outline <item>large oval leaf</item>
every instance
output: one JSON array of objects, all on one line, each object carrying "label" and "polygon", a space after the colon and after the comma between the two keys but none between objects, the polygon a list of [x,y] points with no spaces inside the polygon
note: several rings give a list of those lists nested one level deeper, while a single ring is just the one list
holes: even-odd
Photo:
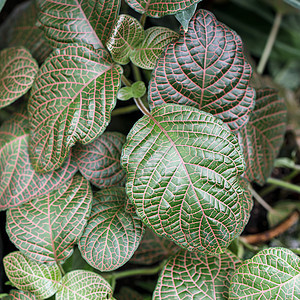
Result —
[{"label": "large oval leaf", "polygon": [[104,131],[110,120],[110,114],[116,103],[116,95],[120,85],[121,67],[113,64],[109,54],[103,49],[94,50],[90,45],[71,45],[65,48],[55,50],[44,63],[33,86],[28,107],[31,125],[31,131],[30,152],[33,165],[37,171],[46,172],[58,168],[63,162],[67,156],[71,147],[78,141],[84,144],[91,142]]},{"label": "large oval leaf", "polygon": [[11,240],[27,257],[40,262],[55,262],[64,261],[72,254],[74,245],[81,235],[87,222],[91,208],[92,194],[88,181],[79,174],[77,174],[72,179],[48,194],[35,199],[16,208],[11,209],[7,211],[7,219],[6,230]]},{"label": "large oval leaf", "polygon": [[248,87],[251,72],[251,66],[246,62],[243,52],[242,43],[239,36],[223,24],[217,21],[213,14],[204,10],[200,10],[191,21],[187,32],[182,32],[178,41],[168,45],[166,50],[162,57],[159,59],[152,75],[152,79],[149,86],[149,99],[151,107],[167,103],[173,103],[189,105],[211,113],[220,118],[229,125],[232,130],[237,130],[247,123],[249,118],[248,114],[253,110],[255,93],[253,88]]},{"label": "large oval leaf", "polygon": [[179,245],[191,251],[196,251],[208,253],[217,253],[228,246],[231,241],[240,233],[249,217],[251,202],[249,193],[240,182],[239,176],[244,172],[244,161],[236,138],[222,121],[209,114],[192,107],[168,104],[154,108],[151,115],[142,117],[134,126],[130,132],[123,150],[121,161],[128,174],[127,189],[128,196],[137,208],[137,212],[145,224],[154,230],[157,234],[170,239]]},{"label": "large oval leaf", "polygon": [[84,259],[95,268],[101,271],[109,271],[117,269],[129,260],[139,245],[143,232],[143,225],[139,218],[134,213],[130,213],[125,210],[127,197],[124,188],[120,187],[115,187],[97,192],[94,196],[94,200],[90,218],[83,234],[79,242],[79,248]]}]

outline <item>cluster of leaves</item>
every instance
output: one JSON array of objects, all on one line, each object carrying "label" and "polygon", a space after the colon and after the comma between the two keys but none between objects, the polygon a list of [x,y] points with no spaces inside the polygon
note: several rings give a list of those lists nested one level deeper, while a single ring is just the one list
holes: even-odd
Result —
[{"label": "cluster of leaves", "polygon": [[[217,20],[211,12],[196,9],[199,0],[166,1],[156,0],[126,0],[128,5],[143,16],[140,21],[126,14],[119,14],[121,0],[97,0],[67,1],[38,0],[26,2],[17,8],[1,27],[3,49],[0,53],[0,107],[4,108],[21,98],[21,108],[0,126],[0,210],[7,210],[7,234],[19,250],[4,257],[5,270],[10,282],[17,290],[12,290],[6,299],[45,299],[54,295],[56,299],[114,299],[114,286],[118,273],[112,272],[128,262],[150,264],[166,259],[152,299],[213,299],[272,298],[279,295],[283,300],[299,296],[299,258],[290,251],[282,248],[266,249],[244,263],[227,248],[242,232],[250,216],[252,200],[247,181],[263,184],[270,173],[285,132],[286,107],[273,89],[265,88],[256,91],[249,83],[253,69],[245,58],[240,37],[232,30]],[[120,133],[106,131],[118,98],[125,100],[133,97],[144,115],[134,125],[127,137]],[[145,17],[159,17],[173,13],[183,26],[179,34],[168,28],[157,26],[144,30]],[[132,83],[125,75],[122,65],[129,64],[137,69],[153,70],[149,84],[138,81]],[[75,245],[90,269],[68,269],[67,259],[75,255]],[[149,110],[141,98],[148,98]]]}]

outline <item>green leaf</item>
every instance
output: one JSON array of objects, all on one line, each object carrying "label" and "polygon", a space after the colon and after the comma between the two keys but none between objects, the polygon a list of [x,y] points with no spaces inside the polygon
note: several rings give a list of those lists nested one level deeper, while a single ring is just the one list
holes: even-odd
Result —
[{"label": "green leaf", "polygon": [[228,251],[216,256],[201,255],[196,253],[192,253],[182,249],[178,254],[170,258],[166,264],[160,276],[153,296],[153,300],[164,299],[193,299],[202,300],[210,299],[227,300],[228,296],[231,276],[240,263],[239,259]]},{"label": "green leaf", "polygon": [[40,25],[49,41],[55,48],[63,47],[72,43],[84,43],[92,45],[96,49],[103,48],[110,34],[119,12],[121,0],[70,0],[66,1],[62,0],[55,1],[51,0],[39,1],[40,11],[39,16]]},{"label": "green leaf", "polygon": [[[176,19],[179,21],[182,26],[184,31],[186,32],[188,30],[189,24],[189,23],[191,19],[194,15],[197,7],[197,4],[194,4],[188,8],[175,14]],[[199,0],[201,1],[203,0]]]},{"label": "green leaf", "polygon": [[104,189],[94,194],[94,200],[91,214],[84,232],[79,242],[79,248],[84,259],[95,268],[101,271],[109,271],[117,269],[127,262],[131,257],[139,245],[143,232],[143,225],[139,218],[134,214],[129,213],[125,211],[126,205],[126,196],[125,189],[120,187],[114,187],[116,188]]},{"label": "green leaf", "polygon": [[240,266],[231,279],[229,299],[256,299],[267,300],[271,299],[294,300],[299,299],[300,295],[300,259],[294,253],[287,249],[281,248],[269,248],[261,251],[251,259],[246,261]]},{"label": "green leaf", "polygon": [[42,263],[50,263],[64,261],[72,254],[74,245],[82,234],[91,210],[92,198],[92,193],[88,181],[79,174],[76,174],[72,179],[48,194],[37,198],[16,208],[11,209],[7,211],[7,219],[6,230],[12,242],[28,257]]},{"label": "green leaf", "polygon": [[116,95],[119,88],[122,69],[119,65],[114,65],[108,53],[103,49],[94,50],[90,45],[70,45],[65,48],[56,50],[50,55],[41,68],[32,88],[28,106],[31,124],[31,139],[29,148],[32,162],[36,170],[40,172],[47,172],[58,168],[63,162],[67,156],[71,147],[77,142],[84,144],[90,143],[104,131],[110,120],[110,114],[116,103]]},{"label": "green leaf", "polygon": [[122,147],[125,142],[126,138],[123,134],[116,132],[105,132],[91,143],[84,145],[77,144],[73,152],[75,158],[81,174],[93,184],[99,188],[109,187],[119,185],[124,186],[126,179],[126,172],[121,168],[120,159]]},{"label": "green leaf", "polygon": [[10,293],[7,298],[3,298],[6,300],[36,300],[36,299],[35,295],[31,293],[26,291],[16,290],[11,290]]},{"label": "green leaf", "polygon": [[223,24],[217,21],[213,14],[200,9],[191,21],[187,32],[182,32],[181,36],[177,42],[169,44],[165,52],[158,62],[152,74],[152,78],[149,85],[149,99],[151,107],[157,106],[163,103],[172,103],[189,105],[211,113],[221,119],[233,130],[237,130],[246,124],[249,118],[249,113],[253,110],[255,93],[254,89],[248,86],[251,73],[251,66],[246,62],[243,52],[242,43],[240,37],[233,31],[228,28]]},{"label": "green leaf", "polygon": [[21,253],[17,251],[11,253],[4,257],[3,262],[6,274],[12,284],[19,289],[29,292],[33,293],[38,299],[42,299],[47,298],[55,294],[58,289],[60,285],[61,275],[59,268],[55,265],[40,264],[40,263],[30,260]]},{"label": "green leaf", "polygon": [[69,156],[60,169],[44,174],[37,173],[33,168],[29,158],[28,148],[29,140],[29,126],[27,113],[23,111],[15,114],[0,127],[0,210],[4,210],[8,208],[14,207],[27,202],[35,198],[45,194],[57,188],[62,184],[70,179],[77,172],[77,167],[74,161]]},{"label": "green leaf", "polygon": [[112,290],[109,284],[99,275],[95,273],[88,271],[81,270],[77,270],[67,273],[63,278],[61,284],[61,289],[57,292],[56,296],[56,300],[64,300],[68,299],[77,300],[93,300],[91,299],[104,300],[113,299],[112,294]]},{"label": "green leaf", "polygon": [[25,48],[21,47],[15,47],[6,49],[0,52],[0,67],[1,71],[0,80],[0,109],[12,103],[25,94],[30,89],[32,85],[38,70],[38,65],[29,52]]},{"label": "green leaf", "polygon": [[298,9],[300,9],[300,0],[284,0],[284,2]]},{"label": "green leaf", "polygon": [[0,13],[1,11],[4,6],[6,2],[6,0],[0,0]]},{"label": "green leaf", "polygon": [[257,97],[255,107],[248,124],[239,131],[239,139],[242,146],[247,167],[245,174],[249,181],[254,181],[262,185],[270,174],[272,170],[275,159],[279,152],[283,140],[286,127],[286,122],[287,110],[283,99],[280,99],[276,91],[272,89],[268,88],[257,90]]},{"label": "green leaf", "polygon": [[138,98],[144,96],[144,95],[146,92],[146,88],[145,83],[141,81],[136,81],[138,82],[134,82],[131,87],[132,89],[132,93],[134,98]]},{"label": "green leaf", "polygon": [[145,116],[138,121],[130,131],[122,153],[121,162],[127,173],[128,179],[126,187],[129,198],[136,207],[137,214],[142,218],[143,222],[161,236],[166,237],[182,247],[192,251],[208,253],[218,253],[228,246],[233,239],[240,234],[248,219],[251,207],[251,197],[240,178],[244,171],[244,160],[235,136],[223,122],[210,114],[189,106],[166,104],[154,108],[149,116]]},{"label": "green leaf", "polygon": [[118,92],[117,97],[119,100],[126,101],[132,98],[133,96],[132,92],[132,88],[130,87],[125,87],[121,88]]},{"label": "green leaf", "polygon": [[128,15],[120,15],[118,18],[110,36],[107,42],[106,46],[110,52],[115,62],[122,64],[126,64],[130,61],[129,59],[130,55],[133,50],[144,38],[144,30],[140,23],[134,18]]},{"label": "green leaf", "polygon": [[144,69],[152,69],[155,67],[157,60],[160,56],[167,45],[177,39],[178,39],[179,35],[175,32],[167,28],[163,27],[151,27],[145,31],[145,36],[144,40],[137,45],[130,54],[130,60],[136,65]]}]

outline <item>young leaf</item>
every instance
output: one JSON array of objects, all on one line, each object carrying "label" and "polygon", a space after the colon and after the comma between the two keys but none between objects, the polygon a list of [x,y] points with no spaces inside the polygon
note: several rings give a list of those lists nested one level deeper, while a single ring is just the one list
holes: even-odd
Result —
[{"label": "young leaf", "polygon": [[56,169],[61,165],[67,156],[71,147],[78,141],[84,144],[90,143],[104,131],[110,120],[110,114],[116,103],[116,95],[120,85],[121,67],[113,64],[109,54],[103,49],[94,50],[90,45],[70,45],[65,48],[56,50],[50,55],[41,68],[32,88],[28,106],[31,129],[30,153],[32,162],[37,171],[46,172]]},{"label": "young leaf", "polygon": [[132,92],[132,88],[130,87],[124,87],[122,88],[118,91],[117,98],[122,101],[126,101],[132,98],[133,96]]},{"label": "young leaf", "polygon": [[11,290],[7,298],[4,298],[4,300],[35,300],[37,299],[34,294],[31,293],[26,291],[16,290]]},{"label": "young leaf", "polygon": [[61,286],[60,290],[56,293],[56,300],[63,300],[70,299],[75,300],[90,299],[94,299],[105,300],[114,299],[112,295],[112,290],[109,284],[99,275],[95,273],[88,271],[81,270],[78,270],[67,273],[62,279]]},{"label": "young leaf", "polygon": [[92,45],[96,49],[103,48],[110,34],[115,21],[118,15],[121,1],[119,0],[103,0],[99,1],[95,0],[70,0],[66,1],[60,0],[56,1],[48,0],[43,1],[39,1],[40,10],[39,15],[39,20],[47,38],[52,45],[56,48],[62,47],[72,43],[84,43]]},{"label": "young leaf", "polygon": [[143,232],[143,225],[139,218],[134,214],[129,213],[125,211],[126,205],[126,196],[125,189],[120,187],[114,187],[116,188],[104,189],[94,194],[94,200],[90,218],[83,234],[79,242],[79,248],[84,259],[95,268],[101,271],[109,271],[117,269],[129,260],[139,245]]},{"label": "young leaf", "polygon": [[237,267],[241,263],[239,259],[228,251],[216,256],[201,255],[196,253],[192,253],[182,249],[178,254],[170,258],[164,268],[159,279],[153,296],[153,300],[164,299],[195,299],[200,300],[213,299],[224,300],[228,299],[229,288],[230,284],[230,278]]},{"label": "young leaf", "polygon": [[0,109],[4,107],[9,105],[22,96],[30,89],[32,85],[38,70],[38,65],[36,61],[26,49],[22,47],[12,47],[4,50],[0,52],[0,67],[1,71],[0,80]]},{"label": "young leaf", "polygon": [[134,98],[138,98],[144,96],[146,92],[146,87],[144,82],[142,81],[136,81],[138,82],[134,82],[131,87],[132,89],[132,93]]},{"label": "young leaf", "polygon": [[[188,31],[189,23],[191,19],[194,15],[197,7],[197,4],[195,4],[182,11],[177,12],[175,15],[176,19],[179,21],[183,28],[185,32]],[[203,0],[199,0],[201,1]]]},{"label": "young leaf", "polygon": [[181,36],[177,42],[168,45],[166,50],[163,55],[159,60],[153,72],[152,78],[149,85],[149,100],[152,107],[160,105],[163,103],[173,103],[189,105],[211,113],[224,121],[233,130],[237,130],[243,126],[248,122],[249,114],[253,110],[255,93],[253,88],[248,87],[249,81],[251,74],[251,66],[246,62],[243,52],[242,43],[239,36],[223,24],[217,21],[213,14],[203,10],[199,10],[190,23],[187,32],[182,32]]},{"label": "young leaf", "polygon": [[0,129],[0,210],[4,210],[8,208],[14,207],[27,202],[34,198],[41,196],[57,188],[62,184],[70,179],[77,172],[77,167],[69,156],[60,169],[44,174],[37,173],[33,168],[29,158],[28,148],[29,140],[28,115],[24,112],[15,113],[12,118],[3,123]]},{"label": "young leaf", "polygon": [[93,184],[99,188],[109,187],[119,185],[124,186],[126,179],[126,172],[121,168],[120,159],[122,147],[125,142],[126,138],[123,134],[116,132],[105,132],[91,143],[84,145],[77,144],[73,152],[75,158],[81,174]]},{"label": "young leaf", "polygon": [[280,99],[276,91],[268,88],[258,90],[255,108],[251,116],[248,124],[238,133],[242,149],[243,149],[245,160],[247,165],[246,174],[245,174],[249,181],[254,181],[262,185],[270,174],[272,170],[274,161],[278,154],[283,141],[286,125],[287,109],[283,99]]},{"label": "young leaf", "polygon": [[240,266],[231,279],[229,299],[284,299],[288,300],[293,299],[299,299],[300,295],[300,259],[294,253],[287,249],[281,248],[271,248],[267,249],[264,249],[252,258],[246,261]]},{"label": "young leaf", "polygon": [[90,213],[92,198],[92,193],[88,181],[79,174],[76,174],[72,179],[48,194],[35,199],[16,208],[11,209],[7,211],[7,219],[6,230],[12,242],[28,257],[41,263],[45,262],[47,263],[64,261],[72,254],[74,245],[81,235],[87,222]]},{"label": "young leaf", "polygon": [[136,207],[137,214],[142,218],[143,222],[159,235],[170,239],[182,247],[192,251],[208,253],[219,253],[240,233],[248,220],[251,206],[251,198],[249,193],[241,182],[239,177],[244,171],[244,161],[236,138],[222,121],[207,113],[192,107],[170,104],[166,104],[154,108],[150,116],[145,116],[136,123],[129,134],[122,153],[121,162],[128,175],[127,188],[127,193],[130,199]]},{"label": "young leaf", "polygon": [[17,251],[11,253],[4,257],[3,262],[6,274],[12,284],[19,289],[29,292],[33,293],[38,299],[44,299],[49,297],[56,293],[60,285],[61,275],[60,271],[57,265],[53,265],[41,264],[29,259],[19,252]]}]

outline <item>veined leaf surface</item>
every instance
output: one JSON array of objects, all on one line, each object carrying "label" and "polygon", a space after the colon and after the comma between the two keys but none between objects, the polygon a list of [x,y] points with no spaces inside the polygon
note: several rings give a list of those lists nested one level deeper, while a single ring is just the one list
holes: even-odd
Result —
[{"label": "veined leaf surface", "polygon": [[35,295],[31,293],[26,291],[16,290],[11,290],[8,296],[3,299],[6,300],[36,300],[36,299]]},{"label": "veined leaf surface", "polygon": [[49,263],[64,261],[72,254],[74,245],[81,235],[87,222],[91,208],[92,198],[92,193],[88,181],[79,174],[77,174],[72,179],[48,194],[37,198],[16,208],[11,209],[7,211],[7,219],[6,230],[12,242],[28,257],[42,263],[44,262]]},{"label": "veined leaf surface", "polygon": [[239,259],[228,251],[215,256],[203,255],[190,252],[182,249],[179,253],[169,259],[162,272],[159,279],[153,296],[153,300],[164,299],[201,299],[205,300],[210,299],[227,300],[228,298],[230,283],[230,278],[240,263],[241,263]]},{"label": "veined leaf surface", "polygon": [[122,147],[125,142],[126,138],[123,134],[116,132],[105,132],[91,143],[84,145],[78,144],[73,151],[77,164],[82,175],[86,178],[93,184],[99,188],[106,188],[112,186],[119,185],[124,186],[126,179],[126,172],[121,168],[120,159]]},{"label": "veined leaf surface", "polygon": [[163,55],[159,60],[153,72],[149,87],[149,99],[151,107],[157,106],[163,103],[171,103],[182,104],[192,106],[213,114],[223,120],[233,130],[237,130],[243,126],[248,122],[249,114],[252,110],[254,106],[254,100],[255,94],[254,89],[248,86],[251,73],[251,66],[246,62],[243,52],[242,43],[240,37],[233,31],[221,23],[217,21],[213,14],[203,10],[199,10],[190,23],[187,33],[182,31],[181,36],[177,42],[168,45]]},{"label": "veined leaf surface", "polygon": [[153,108],[151,115],[142,117],[130,131],[122,153],[121,161],[127,172],[128,179],[126,187],[129,198],[136,207],[137,214],[142,218],[143,222],[159,235],[170,239],[182,247],[192,251],[210,253],[219,253],[240,233],[248,220],[251,207],[251,196],[240,181],[239,175],[243,174],[245,166],[238,142],[234,135],[222,121],[207,113],[192,107],[170,104]]},{"label": "veined leaf surface", "polygon": [[31,139],[29,148],[33,165],[37,171],[46,172],[56,169],[61,165],[67,156],[71,147],[77,142],[85,144],[90,143],[104,131],[110,120],[110,114],[116,103],[116,96],[120,85],[121,67],[113,64],[109,54],[103,49],[94,50],[90,45],[70,45],[65,48],[55,50],[43,64],[33,85],[28,107],[30,117]]},{"label": "veined leaf surface", "polygon": [[18,251],[11,253],[4,257],[3,262],[6,274],[12,284],[19,289],[33,293],[38,299],[44,299],[49,297],[56,293],[60,285],[61,275],[59,268],[56,264],[53,265],[41,264],[32,260],[28,258]]},{"label": "veined leaf surface", "polygon": [[104,189],[94,194],[94,199],[90,218],[83,234],[79,242],[79,248],[84,259],[95,268],[101,271],[109,271],[117,269],[129,260],[139,245],[143,232],[143,225],[139,218],[133,213],[125,212],[127,196],[124,188],[120,187],[113,187],[115,188]]},{"label": "veined leaf surface", "polygon": [[229,299],[248,299],[246,300],[258,299],[267,300],[271,299],[290,300],[295,300],[300,298],[300,259],[290,250],[283,248],[269,248],[261,251],[252,258],[246,261],[240,266],[231,279]]}]

